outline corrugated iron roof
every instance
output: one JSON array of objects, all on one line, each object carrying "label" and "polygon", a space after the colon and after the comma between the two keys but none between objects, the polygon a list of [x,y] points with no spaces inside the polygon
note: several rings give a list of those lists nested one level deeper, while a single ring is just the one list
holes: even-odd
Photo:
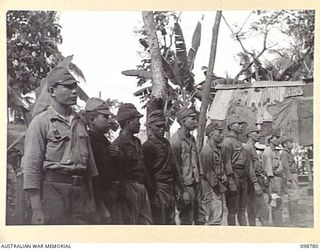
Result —
[{"label": "corrugated iron roof", "polygon": [[302,87],[306,83],[300,82],[272,82],[275,84],[270,84],[270,82],[259,82],[252,84],[250,88],[237,88],[233,86],[235,88],[223,89],[218,89],[214,98],[208,114],[209,119],[225,120],[228,114],[228,110],[232,103],[241,106],[251,107],[255,106],[257,109],[257,123],[262,123],[268,121],[272,121],[272,115],[267,111],[266,107],[271,104],[275,104],[281,102],[286,98],[296,96],[303,96],[303,91]]}]

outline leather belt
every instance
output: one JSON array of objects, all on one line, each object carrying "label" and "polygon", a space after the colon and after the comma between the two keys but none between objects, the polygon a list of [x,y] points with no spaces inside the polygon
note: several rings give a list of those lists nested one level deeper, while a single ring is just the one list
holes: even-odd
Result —
[{"label": "leather belt", "polygon": [[44,176],[44,181],[50,182],[61,183],[70,184],[73,186],[81,186],[84,182],[84,177],[77,175],[65,175],[54,173],[50,171],[51,172],[46,172]]}]

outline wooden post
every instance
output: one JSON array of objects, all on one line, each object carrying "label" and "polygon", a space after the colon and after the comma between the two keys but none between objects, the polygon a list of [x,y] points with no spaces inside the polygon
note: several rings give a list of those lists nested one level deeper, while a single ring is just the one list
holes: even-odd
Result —
[{"label": "wooden post", "polygon": [[208,67],[206,78],[203,88],[201,92],[202,98],[202,102],[200,110],[199,125],[198,129],[199,128],[197,136],[197,142],[198,150],[201,151],[203,145],[204,137],[204,132],[207,120],[206,118],[207,114],[207,110],[209,103],[210,91],[213,74],[213,70],[215,61],[217,45],[218,36],[222,11],[217,11],[214,24],[212,31],[212,35],[211,48]]}]

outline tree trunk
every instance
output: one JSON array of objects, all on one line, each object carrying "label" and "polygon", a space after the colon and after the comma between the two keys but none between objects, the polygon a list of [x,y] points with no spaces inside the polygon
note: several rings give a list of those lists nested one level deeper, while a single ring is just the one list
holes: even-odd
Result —
[{"label": "tree trunk", "polygon": [[206,118],[207,114],[207,110],[209,103],[210,91],[213,73],[213,70],[215,61],[217,45],[218,35],[221,17],[222,15],[222,11],[217,11],[215,19],[215,22],[212,31],[212,35],[211,48],[208,67],[206,78],[202,91],[202,102],[200,110],[199,124],[199,128],[197,136],[197,142],[198,150],[201,151],[203,145],[204,137],[204,133],[207,120]]},{"label": "tree trunk", "polygon": [[143,11],[142,14],[143,19],[145,28],[147,35],[151,58],[152,85],[151,102],[155,102],[163,108],[165,102],[166,94],[166,80],[163,73],[162,61],[162,57],[160,51],[158,39],[156,32],[156,24],[154,20],[153,11]]}]

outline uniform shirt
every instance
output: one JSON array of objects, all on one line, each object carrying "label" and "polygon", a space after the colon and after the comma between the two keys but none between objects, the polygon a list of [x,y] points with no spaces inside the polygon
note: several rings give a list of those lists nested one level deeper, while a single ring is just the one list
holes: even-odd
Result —
[{"label": "uniform shirt", "polygon": [[284,173],[286,177],[287,181],[289,181],[293,179],[292,174],[298,173],[297,165],[295,163],[293,154],[287,149],[283,149],[282,153],[281,151],[281,157],[280,155],[282,165],[284,170]]},{"label": "uniform shirt", "polygon": [[257,182],[257,179],[253,169],[252,162],[248,151],[244,148],[242,144],[235,136],[230,134],[231,135],[226,136],[221,144],[222,148],[222,155],[223,161],[225,165],[225,170],[227,175],[232,175],[236,170],[239,174],[246,175],[250,178],[251,182],[253,183]]},{"label": "uniform shirt", "polygon": [[222,159],[221,147],[219,145],[215,145],[210,141],[208,141],[208,142],[203,148],[200,155],[201,162],[203,169],[204,174],[206,177],[211,187],[215,187],[218,183],[218,177],[222,177],[224,173],[224,167]]},{"label": "uniform shirt", "polygon": [[263,168],[265,172],[266,172],[268,177],[272,177],[276,175],[277,176],[281,176],[283,172],[282,164],[281,163],[280,159],[280,155],[278,151],[277,150],[273,150],[269,147],[266,147],[262,154],[263,162]]},{"label": "uniform shirt", "polygon": [[252,160],[253,168],[255,172],[256,176],[265,176],[265,173],[263,169],[262,164],[260,160],[256,150],[254,146],[255,145],[253,145],[249,143],[245,143],[247,144],[243,144],[244,148],[248,151],[250,156]]},{"label": "uniform shirt", "polygon": [[[84,124],[76,113],[72,112],[73,119],[69,121],[62,116],[51,106],[47,110],[39,114],[32,120],[26,133],[25,146],[25,150],[22,165],[24,173],[24,189],[40,189],[44,172],[49,169],[61,174],[70,175],[76,174],[88,177],[92,177],[98,174],[92,153],[88,135]],[[82,166],[77,165],[82,164]]]},{"label": "uniform shirt", "polygon": [[173,158],[171,146],[168,140],[164,138],[161,140],[152,136],[149,136],[147,141],[143,144],[143,148],[144,160],[146,168],[148,172],[153,185],[151,186],[155,187],[157,183],[176,183],[181,186],[181,178],[176,165]]},{"label": "uniform shirt", "polygon": [[200,176],[203,172],[202,167],[201,169],[200,161],[196,145],[195,139],[191,134],[189,138],[184,135],[181,129],[178,130],[172,137],[170,142],[172,147],[173,153],[174,158],[180,172],[182,180],[184,185],[191,185],[195,182],[199,182]]},{"label": "uniform shirt", "polygon": [[126,136],[120,130],[120,133],[113,143],[113,145],[118,146],[122,152],[122,156],[117,167],[118,167],[121,172],[121,180],[126,181],[132,181],[141,183],[145,184],[146,180],[146,171],[145,166],[143,160],[143,152],[140,140],[136,137],[130,138]]},{"label": "uniform shirt", "polygon": [[103,185],[108,183],[106,182],[119,181],[121,177],[121,173],[120,169],[117,168],[116,164],[116,160],[115,158],[110,156],[109,151],[109,147],[111,144],[107,138],[102,134],[99,134],[90,130],[88,131],[90,138],[90,140],[95,161],[98,169],[100,179]]}]

